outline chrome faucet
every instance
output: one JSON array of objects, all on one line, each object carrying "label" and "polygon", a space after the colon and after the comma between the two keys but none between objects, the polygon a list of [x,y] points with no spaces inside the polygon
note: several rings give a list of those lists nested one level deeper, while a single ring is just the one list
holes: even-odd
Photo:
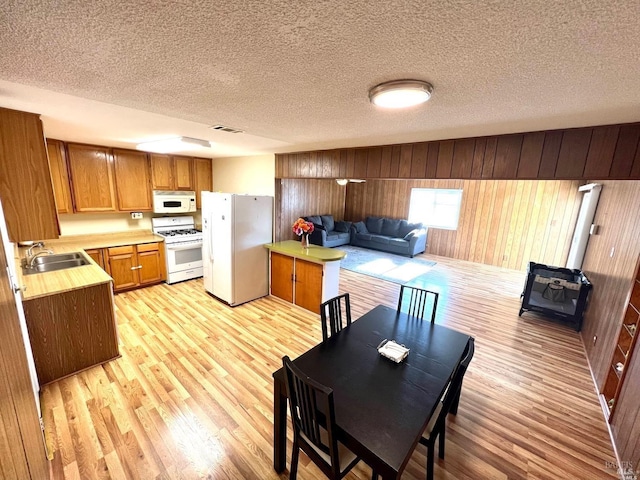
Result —
[{"label": "chrome faucet", "polygon": [[[45,244],[42,242],[35,242],[27,251],[25,257],[25,263],[28,268],[33,268],[34,263],[36,258],[39,256],[47,254],[55,254],[51,249],[45,249],[44,250]],[[33,253],[33,250],[35,247],[44,249],[39,252]]]}]

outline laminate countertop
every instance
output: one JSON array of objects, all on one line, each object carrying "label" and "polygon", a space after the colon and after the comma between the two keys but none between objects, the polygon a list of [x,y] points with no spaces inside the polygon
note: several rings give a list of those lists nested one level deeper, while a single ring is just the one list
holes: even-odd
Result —
[{"label": "laminate countertop", "polygon": [[346,256],[346,252],[336,249],[323,247],[315,245],[311,245],[304,249],[299,241],[291,240],[266,244],[265,247],[270,250],[285,255],[310,261],[316,263],[323,263],[340,260]]},{"label": "laminate countertop", "polygon": [[[87,265],[55,271],[26,275],[22,274],[21,261],[25,256],[28,247],[15,247],[14,254],[19,283],[22,288],[22,300],[27,300],[39,297],[51,295],[112,281],[112,278],[83,250],[158,242],[164,242],[163,237],[145,230],[107,234],[63,236],[58,239],[44,241],[45,249],[51,249],[55,254],[71,252],[82,252],[89,262]],[[35,248],[35,252],[40,250]]]}]

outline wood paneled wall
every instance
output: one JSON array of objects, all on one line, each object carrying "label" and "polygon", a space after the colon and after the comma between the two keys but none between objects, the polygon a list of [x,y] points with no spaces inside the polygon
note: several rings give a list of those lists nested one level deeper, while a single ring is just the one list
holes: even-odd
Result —
[{"label": "wood paneled wall", "polygon": [[579,179],[590,178],[613,179],[640,179],[640,123],[603,126],[449,140],[380,146],[291,153],[276,155],[276,178],[376,178],[499,179]]},{"label": "wood paneled wall", "polygon": [[[594,285],[581,334],[599,392],[603,388],[621,325],[624,312],[630,293],[638,264],[640,253],[640,181],[597,181],[603,185],[594,223],[599,226],[599,234],[591,236],[582,269]],[[619,398],[612,424],[613,435],[621,461],[640,461],[640,410],[638,400],[640,393],[640,343],[638,343],[628,368],[623,389]]]},{"label": "wood paneled wall", "polygon": [[346,187],[338,185],[335,180],[309,179],[300,180],[276,179],[275,192],[275,241],[289,240],[297,238],[292,232],[291,227],[297,218],[310,215],[331,214],[335,220],[342,220],[344,216]]},{"label": "wood paneled wall", "polygon": [[365,183],[348,185],[344,219],[352,221],[361,220],[370,215],[394,218],[408,218],[411,188],[463,189],[463,194],[458,230],[429,229],[427,253],[515,269],[526,270],[527,262],[532,261],[554,265],[563,265],[566,260],[581,199],[578,189],[580,181],[450,180],[370,180]]}]

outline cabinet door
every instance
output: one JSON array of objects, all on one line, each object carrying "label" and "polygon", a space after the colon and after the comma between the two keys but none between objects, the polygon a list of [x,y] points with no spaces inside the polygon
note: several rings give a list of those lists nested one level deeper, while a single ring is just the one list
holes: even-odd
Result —
[{"label": "cabinet door", "polygon": [[121,211],[152,211],[151,188],[151,178],[149,161],[146,153],[137,151],[129,150],[113,149],[113,157],[115,173],[115,180],[117,191],[118,209]]},{"label": "cabinet door", "polygon": [[72,182],[72,189],[76,212],[112,212],[117,210],[116,204],[114,174],[112,160],[109,148],[97,146],[74,144],[67,144],[68,160]]},{"label": "cabinet door", "polygon": [[13,242],[33,240],[41,240],[58,238],[60,233],[49,164],[41,121],[39,115],[0,108],[0,196],[3,206],[9,238]]},{"label": "cabinet door", "polygon": [[102,269],[105,269],[105,265],[104,262],[102,249],[91,249],[89,250],[85,250],[85,253],[91,257]]},{"label": "cabinet door", "polygon": [[73,208],[67,163],[65,150],[63,142],[57,140],[47,139],[46,142],[50,168],[57,210],[60,215],[62,213],[67,214],[73,213]]},{"label": "cabinet door", "polygon": [[294,258],[273,252],[271,254],[271,295],[278,297],[288,302],[293,303],[293,276]]},{"label": "cabinet door", "polygon": [[122,246],[107,249],[108,254],[109,272],[114,281],[114,291],[118,291],[128,289],[139,285],[138,264],[134,246]]},{"label": "cabinet door", "polygon": [[194,190],[192,179],[192,157],[174,156],[172,157],[173,163],[174,185],[175,190],[185,190],[189,191]]},{"label": "cabinet door", "polygon": [[137,246],[137,264],[141,267],[138,271],[140,284],[143,285],[161,282],[163,279],[163,273],[164,269],[162,263],[163,261],[160,250],[164,246],[157,243],[151,243],[149,244],[142,244]]},{"label": "cabinet door", "polygon": [[172,161],[170,156],[161,154],[152,154],[150,155],[152,182],[152,188],[155,190],[172,190],[173,188]]},{"label": "cabinet door", "polygon": [[194,158],[194,189],[196,193],[196,206],[199,210],[201,207],[201,191],[212,191],[212,163],[211,159],[199,158]]},{"label": "cabinet door", "polygon": [[320,306],[322,298],[322,285],[323,265],[296,259],[295,264],[295,272],[294,276],[295,280],[295,304],[312,312],[320,314]]}]

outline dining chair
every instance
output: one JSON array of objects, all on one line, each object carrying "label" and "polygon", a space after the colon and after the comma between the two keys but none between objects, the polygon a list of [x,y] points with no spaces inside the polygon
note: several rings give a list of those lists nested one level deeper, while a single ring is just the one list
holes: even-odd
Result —
[{"label": "dining chair", "polygon": [[[403,284],[400,289],[397,311],[400,312],[401,310],[406,290],[407,302],[408,303],[406,312],[410,315],[415,317],[424,318],[425,312],[429,304],[432,303],[431,323],[435,323],[435,318],[439,294],[436,292],[415,287],[411,287]],[[432,302],[428,301],[430,296],[434,296]]]},{"label": "dining chair", "polygon": [[[335,480],[343,478],[360,460],[354,453],[337,440],[336,431],[333,390],[312,379],[293,364],[289,357],[285,355],[283,362],[294,434],[290,473],[290,480],[296,480],[299,454],[301,448],[329,479]],[[378,479],[375,471],[371,479]]]},{"label": "dining chair", "polygon": [[350,298],[348,293],[332,298],[321,304],[320,309],[323,340],[324,341],[341,330],[345,327],[351,324]]},{"label": "dining chair", "polygon": [[471,338],[465,355],[453,376],[449,385],[438,404],[425,429],[419,442],[427,447],[427,480],[433,480],[434,470],[434,454],[436,438],[439,438],[439,458],[444,459],[445,443],[446,420],[448,413],[455,413],[459,399],[465,373],[474,354],[475,347],[473,338]]}]

